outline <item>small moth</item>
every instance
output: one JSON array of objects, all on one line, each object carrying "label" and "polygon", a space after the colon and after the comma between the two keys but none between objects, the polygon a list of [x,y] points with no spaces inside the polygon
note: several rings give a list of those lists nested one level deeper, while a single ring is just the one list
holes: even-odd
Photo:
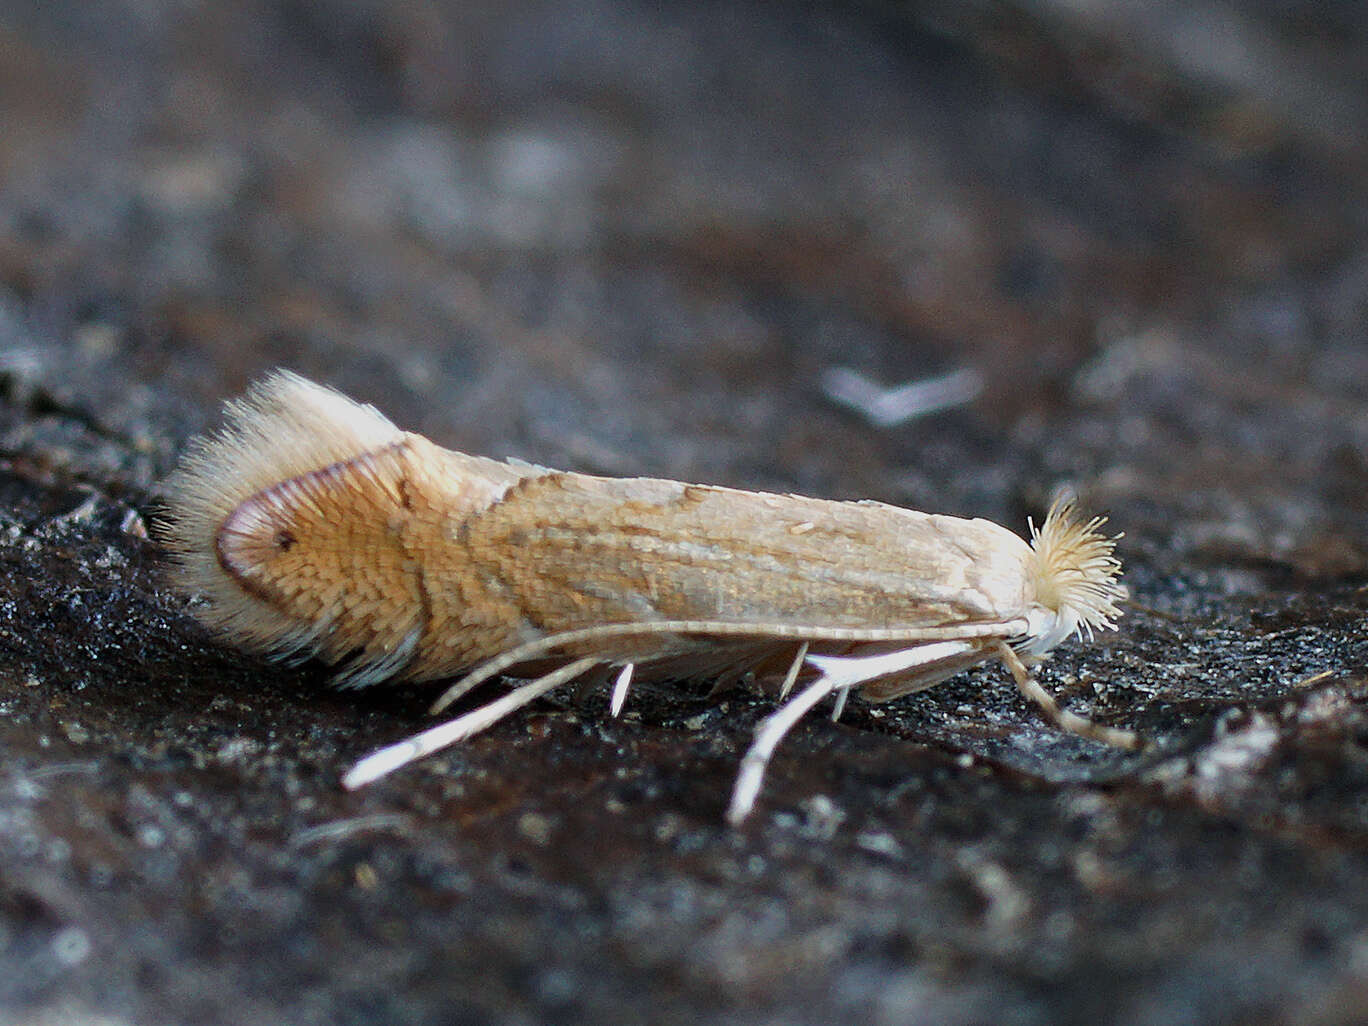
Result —
[{"label": "small moth", "polygon": [[343,780],[353,789],[477,732],[576,677],[613,679],[611,711],[620,712],[633,679],[767,677],[777,682],[783,704],[762,723],[741,766],[727,815],[736,824],[751,811],[773,751],[797,720],[831,695],[839,710],[853,688],[876,703],[925,689],[970,666],[999,659],[1047,718],[1063,729],[1121,747],[1136,747],[1135,735],[1062,710],[1028,670],[1068,637],[1114,628],[1125,589],[1103,519],[1079,519],[1069,503],[1057,504],[1027,541],[991,522],[918,512],[871,501],[843,502],[642,478],[605,478],[453,452],[397,427],[376,409],[282,370],[227,406],[223,431],[194,441],[168,486],[172,522],[165,532],[181,588],[204,597],[197,613],[204,622],[244,648],[289,659],[317,658],[335,668],[338,686],[456,679],[432,707],[436,713],[495,676],[518,682],[500,698],[363,759]]}]

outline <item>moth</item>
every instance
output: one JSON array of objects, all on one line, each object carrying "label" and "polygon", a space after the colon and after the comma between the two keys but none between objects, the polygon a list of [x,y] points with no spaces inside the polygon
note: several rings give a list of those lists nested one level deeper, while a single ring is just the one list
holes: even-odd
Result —
[{"label": "moth", "polygon": [[450,451],[396,426],[378,411],[290,372],[277,371],[228,406],[221,431],[193,441],[168,487],[171,524],[164,531],[180,588],[202,597],[197,616],[244,649],[292,660],[316,658],[333,667],[339,687],[362,687],[388,680],[453,681],[432,707],[437,713],[494,677],[513,683],[501,697],[363,759],[343,780],[353,789],[480,731],[562,684],[581,678],[613,679],[610,712],[619,714],[633,679],[771,677],[783,703],[761,723],[740,768],[727,815],[738,824],[753,810],[767,765],[782,738],[809,711],[833,695],[837,714],[852,690],[877,703],[923,690],[966,668],[995,659],[1005,664],[1022,692],[1059,728],[1121,747],[1136,747],[1136,736],[1061,709],[1030,671],[1066,638],[1114,628],[1126,589],[1102,518],[1079,518],[1070,502],[1056,504],[1028,541],[989,521],[917,512],[874,501],[836,501],[647,478],[605,478]]}]

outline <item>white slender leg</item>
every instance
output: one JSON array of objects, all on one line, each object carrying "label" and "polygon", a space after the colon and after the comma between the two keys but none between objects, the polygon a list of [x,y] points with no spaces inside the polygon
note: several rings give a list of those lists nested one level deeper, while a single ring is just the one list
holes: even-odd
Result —
[{"label": "white slender leg", "polygon": [[847,686],[840,689],[837,694],[830,718],[833,723],[838,722],[843,712],[853,686]]},{"label": "white slender leg", "polygon": [[623,667],[616,680],[611,694],[610,705],[610,715],[614,718],[619,716],[624,705],[632,678],[635,664],[629,662]]},{"label": "white slender leg", "polygon": [[796,682],[809,649],[809,642],[804,641],[799,645],[794,659],[785,677],[778,696],[780,701],[787,699]]},{"label": "white slender leg", "polygon": [[828,695],[843,686],[823,676],[800,692],[797,696],[762,721],[750,748],[742,760],[726,817],[733,826],[738,825],[749,815],[759,791],[767,765],[778,744],[786,734],[803,716]]},{"label": "white slender leg", "polygon": [[852,687],[877,678],[904,672],[926,664],[966,654],[976,647],[968,641],[945,641],[918,645],[908,648],[873,656],[843,656],[809,655],[805,660],[822,672],[824,678],[834,681],[839,687]]},{"label": "white slender leg", "polygon": [[567,682],[602,661],[595,657],[580,659],[518,687],[500,698],[446,723],[437,726],[405,740],[378,750],[360,761],[343,778],[343,786],[350,790],[358,788],[415,761],[469,737],[560,685]]},{"label": "white slender leg", "polygon": [[865,681],[912,669],[917,666],[964,654],[975,646],[967,642],[950,641],[930,643],[876,656],[839,656],[805,655],[805,661],[821,671],[821,676],[761,723],[751,747],[742,760],[726,819],[734,826],[743,822],[754,806],[769,761],[782,738],[804,715],[827,696],[837,691],[845,692]]}]

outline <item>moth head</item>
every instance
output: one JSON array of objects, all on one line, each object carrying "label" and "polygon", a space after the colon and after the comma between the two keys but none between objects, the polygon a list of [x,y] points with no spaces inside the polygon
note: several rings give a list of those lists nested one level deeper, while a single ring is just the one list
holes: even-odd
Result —
[{"label": "moth head", "polygon": [[1095,517],[1085,521],[1078,517],[1072,500],[1062,500],[1053,505],[1042,525],[1031,524],[1032,573],[1036,600],[1053,615],[1053,622],[1032,633],[1028,649],[1041,655],[1072,634],[1091,639],[1095,631],[1115,628],[1120,612],[1118,603],[1126,597],[1127,590],[1119,581],[1122,566],[1113,553],[1119,536],[1107,536],[1101,532],[1106,518]]}]

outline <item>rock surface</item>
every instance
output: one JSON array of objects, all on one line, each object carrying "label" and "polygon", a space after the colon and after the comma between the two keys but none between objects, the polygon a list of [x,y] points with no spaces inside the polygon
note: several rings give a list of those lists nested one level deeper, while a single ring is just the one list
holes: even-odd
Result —
[{"label": "rock surface", "polygon": [[[126,3],[11,3],[0,17],[0,809],[0,1020],[27,1023],[1071,1023],[1360,1022],[1368,992],[1368,351],[1368,29],[1351,4],[931,4],[323,3]],[[615,721],[603,693],[559,694],[458,748],[355,794],[337,784],[355,758],[422,725],[430,689],[331,692],[319,668],[287,669],[233,653],[205,634],[164,579],[158,486],[188,436],[214,423],[218,402],[279,364],[335,385],[448,446],[562,467],[887,501],[1021,526],[1067,486],[1119,528],[1132,598],[1118,633],[1060,649],[1042,679],[1069,706],[1150,737],[1154,752],[1122,755],[1044,726],[997,667],[969,673],[920,696],[805,721],[778,752],[753,819],[736,831],[721,820],[738,759],[772,701],[753,693],[643,687]],[[875,387],[958,373],[976,397],[901,423],[876,422]],[[855,407],[833,399],[833,371],[866,388]]]}]

